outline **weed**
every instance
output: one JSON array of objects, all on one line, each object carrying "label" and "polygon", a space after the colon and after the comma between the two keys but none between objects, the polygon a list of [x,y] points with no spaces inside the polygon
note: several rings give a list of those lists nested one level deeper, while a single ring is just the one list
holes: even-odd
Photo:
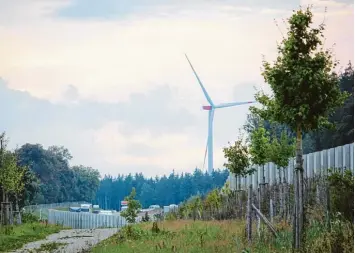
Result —
[{"label": "weed", "polygon": [[53,252],[61,247],[65,245],[67,245],[67,243],[61,243],[53,242],[49,242],[51,243],[46,243],[41,245],[40,248],[36,249],[36,252]]},{"label": "weed", "polygon": [[2,227],[0,225],[0,252],[7,252],[16,249],[21,248],[25,244],[29,242],[40,240],[46,238],[46,236],[50,234],[59,232],[63,228],[59,226],[47,225],[43,224],[36,222],[38,223],[26,223],[21,225]]}]

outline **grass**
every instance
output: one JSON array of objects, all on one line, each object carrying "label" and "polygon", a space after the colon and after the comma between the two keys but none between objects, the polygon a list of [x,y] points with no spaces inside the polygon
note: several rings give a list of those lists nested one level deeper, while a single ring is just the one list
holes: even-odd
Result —
[{"label": "grass", "polygon": [[[257,235],[255,225],[253,228],[253,244],[249,246],[246,240],[244,231],[245,225],[242,221],[199,221],[179,220],[177,221],[165,221],[158,224],[158,232],[152,231],[153,223],[145,223],[134,225],[130,227],[124,227],[120,232],[95,246],[90,252],[95,253],[110,253],[123,252],[128,253],[133,252],[137,253],[162,252],[186,252],[190,253],[235,252],[240,252],[245,253],[249,252],[268,253],[292,253],[292,229],[285,223],[276,225],[278,232],[278,237],[274,238],[264,225],[261,226],[260,236]],[[327,230],[324,224],[315,223],[307,229],[305,247],[306,252],[325,253],[344,252],[348,253],[353,252],[354,247],[353,240],[353,225],[348,223],[333,224],[331,231]]]},{"label": "grass", "polygon": [[40,248],[36,249],[36,252],[53,252],[60,248],[61,247],[65,245],[67,245],[67,243],[61,243],[53,242],[49,242],[51,243],[46,243],[41,245]]},{"label": "grass", "polygon": [[21,225],[16,226],[12,226],[0,227],[0,252],[6,252],[20,248],[27,243],[39,240],[45,239],[49,235],[58,232],[63,229],[61,226],[51,225],[47,225],[39,223],[26,223]]},{"label": "grass", "polygon": [[[247,244],[244,238],[244,223],[240,221],[186,221],[181,220],[177,221],[166,221],[158,224],[160,232],[152,232],[152,223],[148,223],[135,225],[130,228],[126,227],[120,232],[112,237],[100,243],[90,251],[95,253],[108,252],[106,253],[123,252],[128,253],[133,252],[137,253],[144,252],[146,253],[159,251],[160,252],[201,252],[205,253],[214,252],[242,252],[247,249]],[[252,252],[287,252],[285,245],[290,240],[282,240],[276,241],[267,237],[267,240],[272,241],[272,251],[268,247],[264,251],[265,246],[257,242],[252,249]],[[286,236],[281,234],[281,238],[288,237],[288,232]]]}]

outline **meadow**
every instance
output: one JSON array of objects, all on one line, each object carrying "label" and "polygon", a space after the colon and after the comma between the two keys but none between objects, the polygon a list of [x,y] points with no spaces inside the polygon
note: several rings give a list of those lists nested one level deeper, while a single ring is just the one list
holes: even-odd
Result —
[{"label": "meadow", "polygon": [[[95,246],[90,252],[97,253],[111,253],[120,252],[131,253],[167,252],[187,252],[191,253],[234,252],[285,253],[292,252],[292,228],[285,223],[279,223],[275,225],[278,231],[278,237],[274,238],[267,228],[262,226],[260,230],[260,234],[253,233],[253,243],[249,246],[245,236],[245,222],[235,220],[225,221],[206,221],[176,220],[174,221],[150,222],[124,227],[119,233]],[[339,220],[332,223],[330,228],[327,228],[324,223],[318,222],[309,225],[306,235],[306,239],[305,252],[333,252],[353,252],[353,225],[344,221]]]},{"label": "meadow", "polygon": [[46,224],[37,222],[30,222],[29,223],[25,223],[18,225],[0,226],[0,252],[8,252],[20,248],[27,243],[39,240],[45,239],[49,235],[58,232],[63,229],[61,226],[53,225]]}]

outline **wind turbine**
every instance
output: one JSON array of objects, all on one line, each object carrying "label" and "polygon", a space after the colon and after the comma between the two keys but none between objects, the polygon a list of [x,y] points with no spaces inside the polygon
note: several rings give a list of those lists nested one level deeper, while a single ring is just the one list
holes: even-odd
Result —
[{"label": "wind turbine", "polygon": [[214,113],[215,109],[217,109],[237,106],[247,104],[255,103],[255,101],[238,102],[224,103],[219,104],[215,105],[210,97],[207,92],[196,72],[189,59],[185,53],[185,56],[196,78],[199,83],[202,90],[209,104],[209,105],[205,106],[201,106],[203,110],[207,110],[209,112],[208,121],[208,132],[207,143],[206,147],[205,152],[203,167],[205,166],[206,155],[208,151],[208,173],[211,174],[213,170],[213,123]]}]

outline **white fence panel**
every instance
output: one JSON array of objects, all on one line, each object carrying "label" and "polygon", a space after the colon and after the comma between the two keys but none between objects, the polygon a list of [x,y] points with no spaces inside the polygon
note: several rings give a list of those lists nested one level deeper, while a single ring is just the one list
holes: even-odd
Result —
[{"label": "white fence panel", "polygon": [[[317,175],[327,175],[329,168],[349,169],[354,173],[354,143],[353,143],[333,148],[330,149],[303,155],[303,165],[305,178],[311,178]],[[234,173],[230,173],[228,180],[231,189],[234,191],[239,184],[243,188],[247,187],[246,182],[250,182],[253,186],[253,189],[257,189],[262,180],[263,175],[262,168],[264,166],[251,166],[257,170],[253,174],[242,180],[236,180]],[[265,181],[271,185],[279,181],[280,172],[273,163],[267,163],[264,167]],[[296,162],[294,158],[290,158],[288,167],[285,170],[285,177],[287,182],[293,184],[293,174]],[[282,177],[283,173],[281,173]]]},{"label": "white fence panel", "polygon": [[84,229],[107,228],[119,228],[126,225],[127,223],[125,219],[119,215],[110,215],[98,214],[79,212],[78,213],[65,211],[61,211],[50,209],[48,217],[48,224],[60,224],[66,227],[69,227],[75,229]]}]

